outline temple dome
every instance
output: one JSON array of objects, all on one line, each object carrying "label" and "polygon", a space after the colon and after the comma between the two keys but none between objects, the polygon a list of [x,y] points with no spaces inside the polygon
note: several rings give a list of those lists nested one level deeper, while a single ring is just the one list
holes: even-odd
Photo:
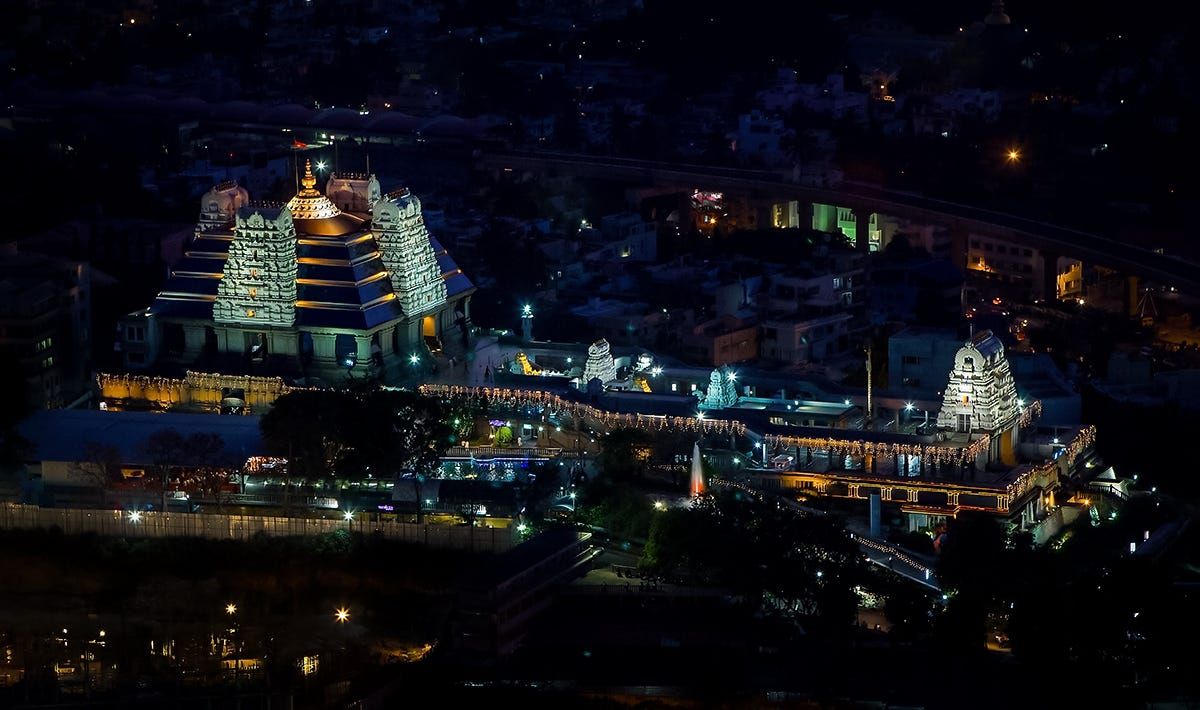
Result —
[{"label": "temple dome", "polygon": [[327,197],[315,189],[316,179],[312,173],[311,161],[306,159],[305,172],[301,180],[302,189],[287,203],[287,208],[291,212],[297,232],[321,236],[340,236],[348,234],[360,228],[364,219],[343,212]]}]

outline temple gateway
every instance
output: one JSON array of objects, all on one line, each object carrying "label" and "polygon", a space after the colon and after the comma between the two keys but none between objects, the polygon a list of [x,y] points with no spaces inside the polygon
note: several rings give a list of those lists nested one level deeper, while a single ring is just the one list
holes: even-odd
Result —
[{"label": "temple gateway", "polygon": [[217,184],[203,198],[194,236],[151,306],[122,318],[120,346],[125,366],[131,370],[203,370],[208,372],[274,374],[334,383],[370,374],[394,382],[434,355],[463,351],[469,332],[469,300],[476,288],[424,226],[420,200],[405,188],[383,195],[375,175],[333,174],[321,193],[307,160],[299,192],[285,204],[252,203],[245,189],[232,182]]}]

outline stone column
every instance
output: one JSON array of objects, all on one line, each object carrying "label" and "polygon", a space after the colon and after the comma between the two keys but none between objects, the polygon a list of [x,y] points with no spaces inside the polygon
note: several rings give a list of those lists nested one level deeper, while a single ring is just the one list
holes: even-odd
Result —
[{"label": "stone column", "polygon": [[336,358],[336,335],[327,333],[315,333],[311,333],[313,345],[313,355],[314,359],[321,362],[330,363],[334,362]]},{"label": "stone column", "polygon": [[357,362],[365,365],[371,362],[371,340],[369,336],[363,335],[356,335],[355,338]]},{"label": "stone column", "polygon": [[201,353],[204,349],[206,341],[205,330],[205,326],[201,325],[183,325],[185,353],[191,355]]}]

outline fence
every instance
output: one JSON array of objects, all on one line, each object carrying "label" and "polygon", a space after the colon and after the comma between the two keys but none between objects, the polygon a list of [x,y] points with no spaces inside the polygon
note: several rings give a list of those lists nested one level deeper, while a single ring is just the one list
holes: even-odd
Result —
[{"label": "fence", "polygon": [[385,539],[439,548],[499,553],[514,546],[513,529],[378,521],[350,521],[327,519],[203,513],[174,513],[144,512],[133,514],[121,511],[62,508],[45,508],[29,505],[0,503],[0,529],[45,529],[57,527],[67,534],[93,533],[106,536],[133,537],[197,537],[215,539],[246,540],[258,534],[277,536],[310,536],[342,530],[380,535]]}]

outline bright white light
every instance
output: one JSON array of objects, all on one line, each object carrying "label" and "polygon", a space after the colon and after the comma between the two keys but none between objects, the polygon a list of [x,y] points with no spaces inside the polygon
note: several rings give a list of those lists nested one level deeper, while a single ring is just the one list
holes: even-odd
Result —
[{"label": "bright white light", "polygon": [[344,520],[348,521],[352,521],[354,518],[354,513],[351,511],[345,511],[343,514]]},{"label": "bright white light", "polygon": [[665,502],[660,500],[654,501],[654,509],[660,511],[665,510],[667,506]]},{"label": "bright white light", "polygon": [[415,365],[419,363],[420,359],[419,355],[414,353],[410,357],[410,362]]},{"label": "bright white light", "polygon": [[233,615],[237,612],[237,608],[236,604],[228,603],[225,608],[225,612],[229,615]]},{"label": "bright white light", "polygon": [[326,163],[323,161],[319,161],[316,163],[316,167],[318,171],[324,171],[326,168]]},{"label": "bright white light", "polygon": [[704,420],[705,418],[705,413],[703,412],[697,412],[696,417],[699,420]]},{"label": "bright white light", "polygon": [[516,526],[517,531],[521,533],[525,532],[528,527],[525,523],[521,523]]},{"label": "bright white light", "polygon": [[731,382],[736,381],[738,375],[734,372],[729,372],[727,376],[727,379]]},{"label": "bright white light", "polygon": [[849,399],[845,399],[844,401],[844,405],[848,406],[851,404],[851,400]]},{"label": "bright white light", "polygon": [[340,608],[335,611],[335,618],[337,622],[345,624],[349,620],[350,616],[348,609],[344,608]]},{"label": "bright white light", "polygon": [[129,522],[136,523],[140,522],[142,515],[140,511],[131,511],[129,514]]},{"label": "bright white light", "polygon": [[1019,407],[1023,407],[1024,405],[1024,400],[1020,398],[1018,398],[1017,403]]},{"label": "bright white light", "polygon": [[528,317],[532,316],[532,309],[531,305],[527,304],[522,307],[522,317]]},{"label": "bright white light", "polygon": [[652,376],[656,377],[662,374],[663,370],[662,366],[654,366],[651,371]]},{"label": "bright white light", "polygon": [[914,404],[910,402],[909,402],[905,404],[905,410],[908,411],[912,411],[914,408]]}]

